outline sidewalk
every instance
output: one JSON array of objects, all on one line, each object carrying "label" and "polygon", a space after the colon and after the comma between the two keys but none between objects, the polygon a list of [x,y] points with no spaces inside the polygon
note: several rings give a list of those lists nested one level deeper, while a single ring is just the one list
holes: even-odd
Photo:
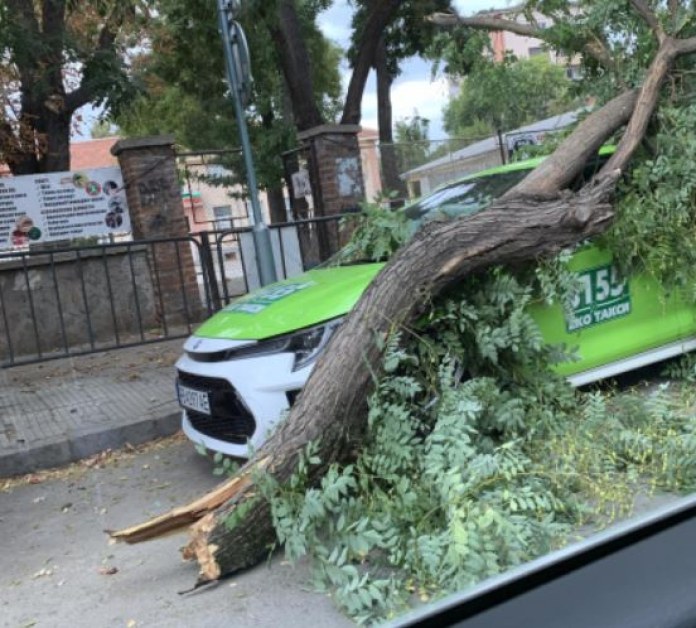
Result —
[{"label": "sidewalk", "polygon": [[22,474],[65,464],[107,449],[119,447],[127,443],[136,444],[175,432],[179,429],[180,419],[174,386],[174,365],[184,340],[179,339],[165,342],[58,360],[0,370],[0,477]]}]

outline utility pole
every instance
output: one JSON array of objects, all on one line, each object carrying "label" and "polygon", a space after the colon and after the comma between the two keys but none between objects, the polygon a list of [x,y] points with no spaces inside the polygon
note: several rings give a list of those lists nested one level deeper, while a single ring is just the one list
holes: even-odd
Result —
[{"label": "utility pole", "polygon": [[252,207],[253,223],[252,231],[256,253],[257,266],[261,285],[266,285],[277,280],[269,227],[264,223],[258,197],[258,187],[244,110],[250,99],[252,82],[247,44],[242,28],[235,18],[240,8],[240,0],[217,0],[219,22],[225,57],[229,86],[234,104],[242,151],[246,170],[248,189]]}]

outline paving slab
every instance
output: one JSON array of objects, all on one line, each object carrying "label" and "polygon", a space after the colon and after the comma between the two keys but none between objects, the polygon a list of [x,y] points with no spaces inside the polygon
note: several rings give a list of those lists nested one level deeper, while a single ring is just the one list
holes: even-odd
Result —
[{"label": "paving slab", "polygon": [[120,447],[127,443],[136,444],[175,433],[180,428],[180,416],[174,388],[174,363],[180,352],[182,340],[169,341],[50,361],[0,370],[0,477],[24,474],[58,466],[90,456],[101,451]]}]

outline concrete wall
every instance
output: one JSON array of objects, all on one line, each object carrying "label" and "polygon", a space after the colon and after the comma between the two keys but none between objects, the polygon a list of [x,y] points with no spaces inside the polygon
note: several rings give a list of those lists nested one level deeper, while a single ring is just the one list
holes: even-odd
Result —
[{"label": "concrete wall", "polygon": [[141,328],[145,331],[152,330],[157,324],[154,289],[149,266],[147,248],[131,248],[130,260],[125,247],[105,250],[85,249],[78,260],[75,253],[58,253],[8,261],[0,260],[0,355],[3,361],[9,359],[11,350],[14,357],[55,351],[70,347],[90,347],[90,324],[92,328],[92,339],[98,347],[100,342],[113,344],[117,332],[122,342],[140,335]]}]

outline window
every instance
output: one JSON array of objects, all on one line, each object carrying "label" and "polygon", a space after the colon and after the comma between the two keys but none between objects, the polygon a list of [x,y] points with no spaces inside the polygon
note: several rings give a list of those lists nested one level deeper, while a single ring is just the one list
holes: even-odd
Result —
[{"label": "window", "polygon": [[219,206],[213,207],[214,218],[215,222],[215,228],[218,230],[222,230],[231,229],[233,226],[233,221],[231,215],[231,208],[228,204],[224,206]]}]

